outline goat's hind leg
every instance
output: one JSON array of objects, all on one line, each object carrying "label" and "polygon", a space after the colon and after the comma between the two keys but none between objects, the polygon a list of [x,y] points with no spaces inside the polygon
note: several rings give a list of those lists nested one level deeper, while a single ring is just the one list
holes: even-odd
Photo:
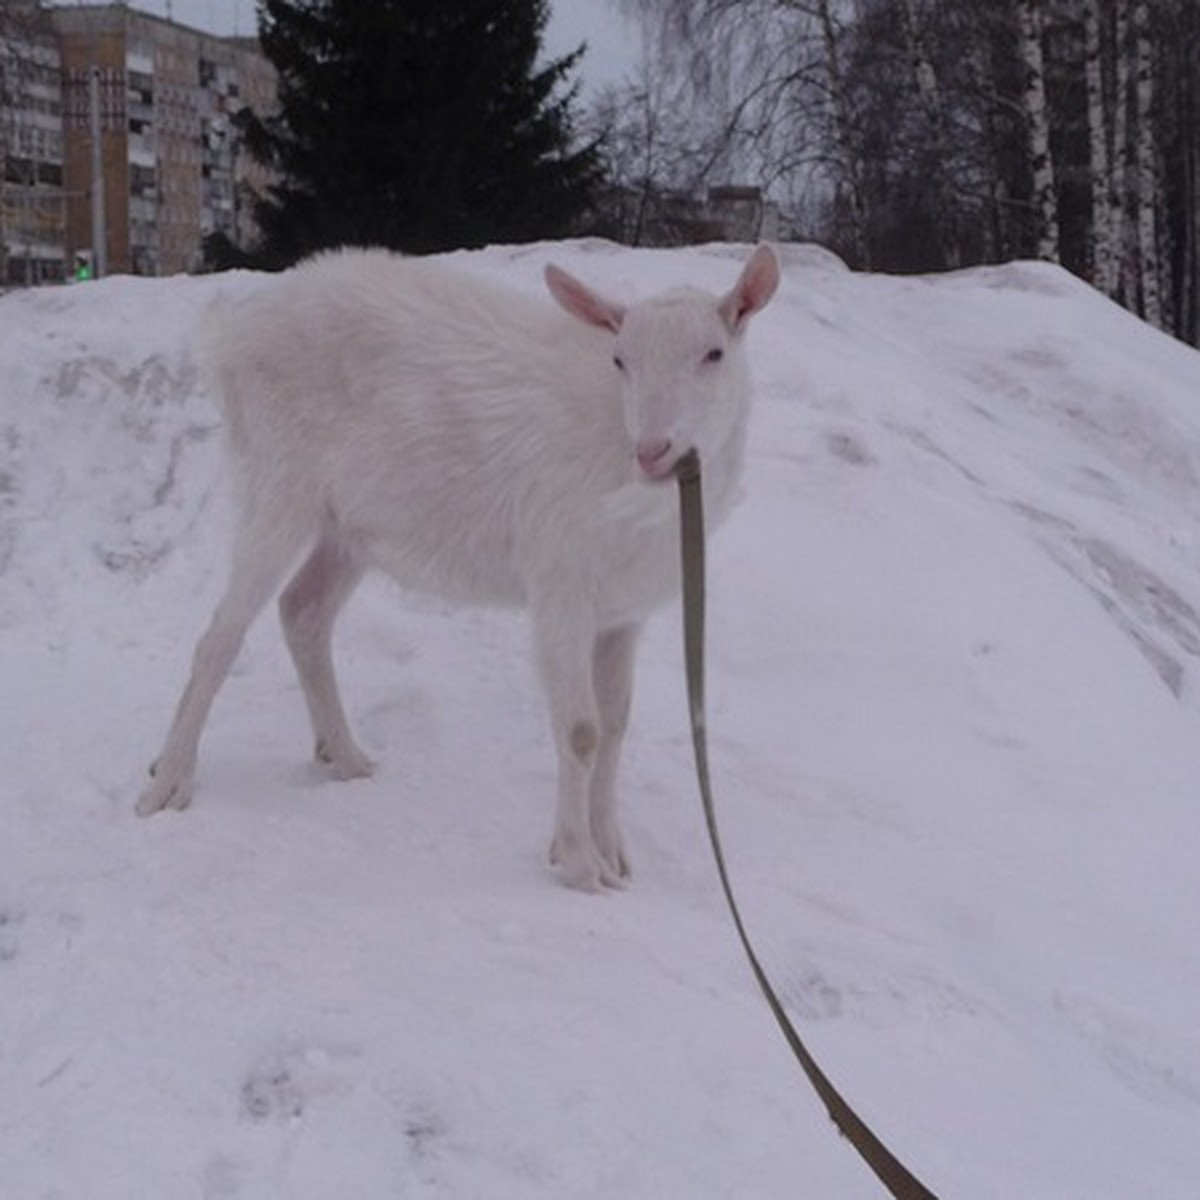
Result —
[{"label": "goat's hind leg", "polygon": [[151,768],[152,781],[138,800],[137,812],[144,817],[168,808],[182,810],[190,803],[199,741],[214,699],[235,660],[251,622],[268,601],[303,546],[303,528],[277,521],[278,513],[263,506],[254,521],[240,529],[234,546],[229,582],[209,626],[196,645],[190,678],[178,705],[163,750]]},{"label": "goat's hind leg", "polygon": [[336,530],[327,526],[314,550],[285,589],[279,601],[280,616],[288,646],[301,682],[314,731],[316,760],[327,765],[335,778],[344,780],[368,776],[374,764],[358,746],[350,730],[338,688],[332,653],[332,629],[337,616],[363,576],[364,564],[337,537]]}]

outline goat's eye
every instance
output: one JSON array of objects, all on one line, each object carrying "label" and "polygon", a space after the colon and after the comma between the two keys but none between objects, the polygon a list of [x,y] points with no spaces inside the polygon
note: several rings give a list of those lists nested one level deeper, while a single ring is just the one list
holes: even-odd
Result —
[{"label": "goat's eye", "polygon": [[615,366],[619,371],[624,372],[626,368],[623,359],[618,355],[614,355],[613,362]]},{"label": "goat's eye", "polygon": [[724,356],[724,351],[718,347],[708,351],[704,357],[704,363],[713,364],[720,362]]}]

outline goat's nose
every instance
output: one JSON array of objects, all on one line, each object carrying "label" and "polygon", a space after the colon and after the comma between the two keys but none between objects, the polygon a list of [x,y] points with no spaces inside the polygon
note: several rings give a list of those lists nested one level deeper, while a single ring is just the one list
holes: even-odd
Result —
[{"label": "goat's nose", "polygon": [[666,460],[672,447],[670,439],[661,438],[639,441],[635,448],[636,460],[643,471],[652,476],[660,473],[666,464]]}]

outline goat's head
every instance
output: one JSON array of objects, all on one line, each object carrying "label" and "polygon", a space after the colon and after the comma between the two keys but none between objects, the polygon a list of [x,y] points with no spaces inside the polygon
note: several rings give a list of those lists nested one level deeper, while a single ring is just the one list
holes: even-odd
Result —
[{"label": "goat's head", "polygon": [[619,378],[633,457],[642,477],[656,482],[670,478],[679,459],[692,448],[703,458],[743,430],[748,391],[742,341],[749,319],[769,302],[778,285],[781,270],[772,248],[761,244],[750,256],[732,290],[721,298],[694,289],[681,289],[627,307],[607,299],[556,266],[546,268],[546,284],[557,302],[573,316],[613,333],[613,370]]}]

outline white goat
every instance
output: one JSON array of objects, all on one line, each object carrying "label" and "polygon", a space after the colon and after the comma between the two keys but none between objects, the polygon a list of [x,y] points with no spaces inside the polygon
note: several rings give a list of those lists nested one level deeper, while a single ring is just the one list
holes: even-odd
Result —
[{"label": "white goat", "polygon": [[195,651],[192,673],[137,811],[144,815],[189,804],[202,725],[252,621],[303,553],[308,555],[279,598],[282,623],[311,715],[318,759],[339,779],[366,776],[373,768],[349,730],[334,673],[330,636],[336,616],[368,568],[381,568],[406,586],[465,603],[528,606],[558,754],[558,800],[551,856],[566,884],[586,890],[620,886],[630,866],[617,821],[615,779],[630,704],[634,643],[647,614],[679,589],[673,467],[689,448],[701,455],[710,526],[731,507],[743,461],[750,389],[742,342],[748,319],[769,301],[780,279],[775,252],[760,245],[724,298],[685,288],[624,308],[552,265],[545,272],[549,292],[567,313],[430,261],[404,259],[381,251],[350,250],[319,256],[210,319],[208,359],[224,399],[230,448],[241,478],[241,506],[228,587]]}]

